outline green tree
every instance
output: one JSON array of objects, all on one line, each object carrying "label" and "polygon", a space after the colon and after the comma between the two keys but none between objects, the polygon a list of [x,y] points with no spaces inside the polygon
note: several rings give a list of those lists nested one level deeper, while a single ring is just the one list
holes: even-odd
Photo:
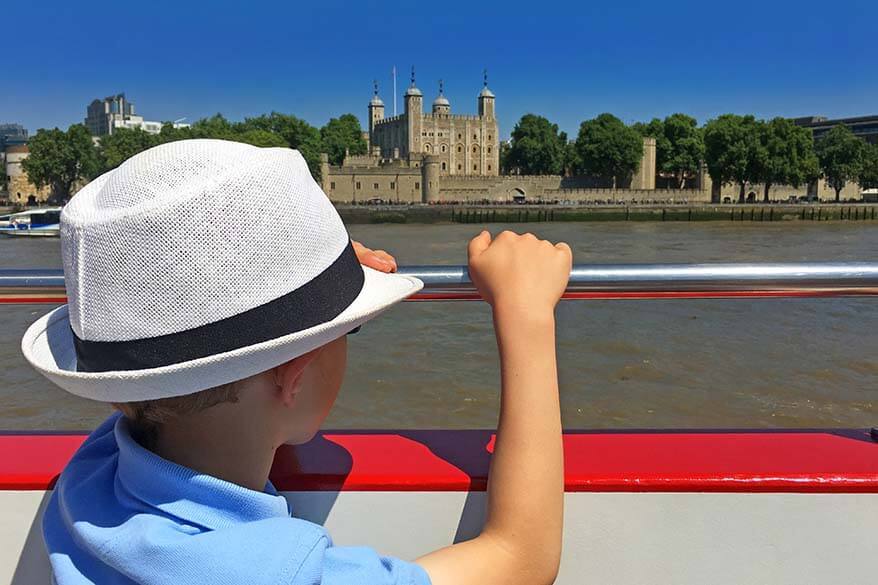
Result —
[{"label": "green tree", "polygon": [[878,144],[867,145],[865,151],[864,162],[858,182],[862,189],[873,189],[878,188]]},{"label": "green tree", "polygon": [[352,155],[361,155],[367,153],[367,144],[358,119],[351,113],[332,119],[319,130],[323,147],[327,153],[331,164],[338,165],[342,163],[347,151]]},{"label": "green tree", "polygon": [[855,136],[846,126],[837,125],[815,144],[815,148],[824,179],[829,186],[835,190],[835,198],[837,203],[840,199],[840,192],[849,181],[857,181],[863,172],[867,154],[866,143]]},{"label": "green tree", "polygon": [[509,171],[521,174],[552,175],[561,174],[564,169],[566,160],[567,141],[566,134],[559,133],[558,126],[552,123],[546,118],[532,114],[525,114],[519,121],[513,129],[508,153],[506,157],[506,164]]},{"label": "green tree", "polygon": [[312,174],[319,180],[320,176],[320,154],[323,148],[319,130],[303,120],[291,115],[274,112],[270,114],[246,119],[237,125],[238,130],[242,132],[252,129],[265,130],[277,134],[283,138],[289,147],[298,150],[306,161]]},{"label": "green tree", "polygon": [[204,138],[213,139],[234,140],[235,136],[242,131],[234,125],[221,114],[218,113],[208,118],[204,118],[197,121],[191,126],[190,134],[189,138]]},{"label": "green tree", "polygon": [[609,113],[604,113],[594,119],[582,122],[576,142],[576,150],[582,170],[586,173],[612,180],[613,190],[617,187],[620,180],[628,176],[636,170],[643,156],[643,144],[641,135],[633,128],[626,126],[621,120]]},{"label": "green tree", "polygon": [[100,137],[98,148],[103,172],[113,169],[132,156],[154,146],[159,143],[160,137],[146,132],[141,129],[118,128],[114,130],[113,134]]},{"label": "green tree", "polygon": [[764,201],[769,201],[770,189],[774,184],[789,184],[796,188],[819,177],[819,165],[814,150],[812,132],[808,129],[797,126],[786,118],[778,117],[766,122],[762,121],[758,122],[759,142],[754,169],[754,179],[764,185]]},{"label": "green tree", "polygon": [[98,152],[87,129],[82,125],[73,125],[65,132],[57,128],[50,130],[41,129],[29,141],[29,156],[22,161],[22,167],[31,182],[39,188],[47,187],[51,189],[52,198],[57,201],[66,201],[71,195],[78,181],[93,179],[100,172],[101,164]]},{"label": "green tree", "polygon": [[744,202],[746,184],[753,181],[757,170],[757,160],[760,155],[760,133],[756,119],[752,115],[744,116],[724,114],[706,124],[704,128],[705,161],[713,183],[721,184],[734,183],[740,185],[739,201]]},{"label": "green tree", "polygon": [[175,128],[171,122],[165,122],[162,127],[159,134],[159,142],[162,143],[194,138],[194,134],[191,127],[185,127]]},{"label": "green tree", "polygon": [[661,119],[657,118],[653,118],[650,122],[646,123],[641,122],[637,122],[632,125],[632,128],[642,136],[655,138],[657,141],[664,138],[664,125]]},{"label": "green tree", "polygon": [[694,118],[684,114],[678,113],[668,116],[662,123],[662,138],[657,140],[657,166],[660,173],[676,178],[677,188],[685,188],[686,179],[695,178],[704,157],[704,144],[702,132]]},{"label": "green tree", "polygon": [[233,135],[232,140],[249,144],[260,147],[287,147],[286,141],[279,135],[265,130],[255,129],[251,129]]},{"label": "green tree", "polygon": [[511,149],[510,141],[500,141],[499,146],[499,160],[500,170],[501,174],[510,174],[509,154]]}]

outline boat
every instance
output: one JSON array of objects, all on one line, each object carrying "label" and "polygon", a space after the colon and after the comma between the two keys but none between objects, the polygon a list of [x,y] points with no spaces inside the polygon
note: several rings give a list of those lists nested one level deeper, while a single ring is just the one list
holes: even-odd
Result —
[{"label": "boat", "polygon": [[[557,583],[714,585],[854,583],[874,581],[878,516],[878,428],[796,429],[565,430],[565,502],[564,547]],[[487,475],[494,438],[492,430],[392,430],[324,431],[307,445],[279,449],[270,478],[298,516],[327,526],[337,544],[369,544],[383,553],[408,559],[478,534],[485,516]],[[809,264],[575,265],[565,299],[680,299],[731,298],[753,303],[762,298],[826,298],[844,296],[878,297],[878,262]],[[86,436],[83,432],[0,432],[0,585],[52,582],[40,529],[41,515],[60,471]],[[0,303],[65,303],[61,270],[0,271]],[[420,277],[426,286],[412,301],[472,301],[480,299],[462,266],[401,267],[400,272]]]},{"label": "boat", "polygon": [[51,207],[49,208],[40,208],[12,214],[0,217],[0,234],[16,237],[60,237],[60,221],[61,207]]}]

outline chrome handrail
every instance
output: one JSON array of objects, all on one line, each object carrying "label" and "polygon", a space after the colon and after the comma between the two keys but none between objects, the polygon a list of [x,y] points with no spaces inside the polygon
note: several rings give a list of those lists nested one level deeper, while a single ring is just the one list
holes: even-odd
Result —
[{"label": "chrome handrail", "polygon": [[[575,265],[564,298],[575,299],[734,298],[863,296],[878,295],[878,263],[853,262],[849,263],[764,263],[722,264],[641,264]],[[66,302],[62,270],[0,270],[0,303],[59,303]],[[410,300],[477,300],[479,296],[465,266],[432,266],[402,266],[398,273],[417,277],[425,283],[424,288]]]}]

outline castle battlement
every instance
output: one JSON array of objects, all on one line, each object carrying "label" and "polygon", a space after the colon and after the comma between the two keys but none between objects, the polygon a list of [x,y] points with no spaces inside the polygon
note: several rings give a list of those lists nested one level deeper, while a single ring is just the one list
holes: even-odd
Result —
[{"label": "castle battlement", "polygon": [[407,115],[401,114],[399,115],[383,118],[376,120],[375,124],[376,126],[380,125],[389,124],[396,122],[405,120]]},{"label": "castle battlement", "polygon": [[468,121],[480,121],[483,117],[476,115],[455,114],[433,113],[426,113],[422,115],[425,119],[436,120]]}]

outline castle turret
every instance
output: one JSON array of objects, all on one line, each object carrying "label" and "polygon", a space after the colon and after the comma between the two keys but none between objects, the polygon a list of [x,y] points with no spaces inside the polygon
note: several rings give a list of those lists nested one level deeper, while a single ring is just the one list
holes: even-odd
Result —
[{"label": "castle turret", "polygon": [[368,107],[369,113],[369,128],[368,134],[370,147],[376,145],[375,127],[380,120],[384,119],[384,104],[378,94],[378,84],[376,79],[374,85],[373,95]]},{"label": "castle turret", "polygon": [[408,144],[408,155],[421,152],[422,146],[421,134],[423,110],[423,93],[415,86],[415,70],[412,66],[411,75],[411,83],[404,96],[405,115],[407,120]]},{"label": "castle turret", "polygon": [[421,169],[422,191],[422,203],[434,202],[440,200],[440,184],[439,161],[437,157],[432,155],[423,156]]},{"label": "castle turret", "polygon": [[443,80],[439,79],[439,94],[432,104],[432,112],[435,114],[450,114],[450,103],[444,94],[444,87]]},{"label": "castle turret", "polygon": [[326,153],[320,153],[319,157],[320,163],[320,174],[321,186],[324,192],[327,193],[329,192],[330,181],[329,180],[330,168],[328,154]]},{"label": "castle turret", "polygon": [[488,87],[487,78],[487,71],[485,70],[484,74],[483,87],[478,97],[478,110],[479,116],[491,119],[495,119],[495,96]]}]

